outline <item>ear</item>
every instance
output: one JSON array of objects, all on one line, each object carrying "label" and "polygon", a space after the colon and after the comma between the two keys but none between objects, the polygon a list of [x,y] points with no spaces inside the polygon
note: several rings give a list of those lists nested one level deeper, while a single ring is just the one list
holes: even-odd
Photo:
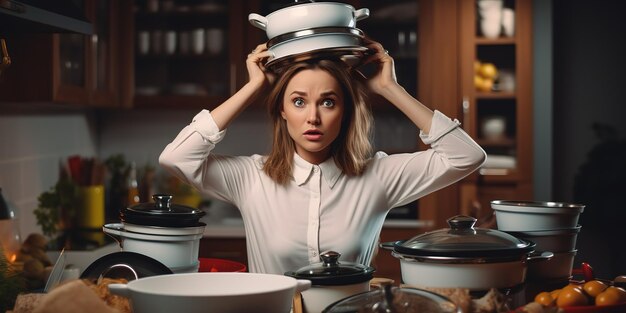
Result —
[{"label": "ear", "polygon": [[281,110],[281,115],[284,120],[286,120],[286,115],[284,111],[285,110]]}]

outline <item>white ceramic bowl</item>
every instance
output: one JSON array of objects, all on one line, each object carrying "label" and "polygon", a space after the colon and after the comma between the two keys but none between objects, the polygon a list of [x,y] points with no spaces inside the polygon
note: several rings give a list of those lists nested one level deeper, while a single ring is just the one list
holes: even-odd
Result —
[{"label": "white ceramic bowl", "polygon": [[572,270],[575,257],[577,253],[577,250],[567,252],[555,253],[551,260],[543,262],[529,263],[527,277],[528,280],[537,281],[556,280],[560,279],[567,280],[572,274]]},{"label": "white ceramic bowl", "polygon": [[581,229],[581,225],[576,226],[578,227],[567,229],[548,230],[538,231],[510,232],[506,232],[518,238],[519,238],[536,243],[535,251],[549,251],[555,253],[574,251],[576,247],[577,236]]},{"label": "white ceramic bowl", "polygon": [[282,275],[232,272],[233,273],[199,273],[152,276],[131,281],[127,284],[112,284],[108,286],[111,293],[123,296],[131,299],[133,313],[166,313],[174,312],[197,313],[211,312],[230,313],[253,312],[263,313],[267,312],[286,313],[290,312],[294,294],[310,288],[311,281],[307,280],[300,280]]},{"label": "white ceramic bowl", "polygon": [[577,228],[579,216],[583,211],[585,205],[556,202],[514,201],[495,200],[491,202],[491,206],[495,213],[498,230],[509,232],[516,231],[536,231],[545,230],[568,229]]}]

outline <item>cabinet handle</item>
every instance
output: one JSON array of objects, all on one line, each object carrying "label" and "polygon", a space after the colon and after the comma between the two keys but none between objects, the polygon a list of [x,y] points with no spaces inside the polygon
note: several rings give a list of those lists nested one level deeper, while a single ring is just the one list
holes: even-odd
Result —
[{"label": "cabinet handle", "polygon": [[4,38],[0,38],[0,73],[1,75],[2,71],[11,65],[11,59],[9,55],[5,39]]},{"label": "cabinet handle", "polygon": [[462,101],[463,119],[463,128],[469,135],[470,129],[470,104],[469,97],[465,96],[464,96]]}]

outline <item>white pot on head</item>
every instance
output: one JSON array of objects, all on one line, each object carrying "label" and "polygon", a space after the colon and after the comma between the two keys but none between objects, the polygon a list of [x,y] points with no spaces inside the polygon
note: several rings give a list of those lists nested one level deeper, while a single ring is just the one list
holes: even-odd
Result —
[{"label": "white pot on head", "polygon": [[279,35],[306,29],[329,27],[347,27],[354,28],[359,20],[369,17],[369,9],[365,8],[357,10],[348,4],[332,2],[328,2],[296,1],[289,6],[275,11],[265,16],[254,13],[249,14],[249,22],[256,27],[266,31],[267,37],[271,39]]},{"label": "white pot on head", "polygon": [[286,272],[285,275],[299,279],[311,280],[312,287],[302,293],[302,301],[304,313],[320,313],[331,304],[350,296],[370,290],[370,281],[373,277],[374,269],[375,268],[356,263],[346,262],[339,262],[340,253],[333,251],[327,251],[320,254],[322,262],[313,264],[299,269],[295,271]]}]

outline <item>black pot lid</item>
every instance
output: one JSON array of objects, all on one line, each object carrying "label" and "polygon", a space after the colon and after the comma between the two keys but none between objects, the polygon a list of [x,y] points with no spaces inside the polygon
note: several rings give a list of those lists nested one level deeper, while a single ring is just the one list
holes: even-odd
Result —
[{"label": "black pot lid", "polygon": [[123,222],[128,222],[132,224],[154,226],[159,226],[186,227],[195,226],[199,223],[199,219],[206,214],[203,210],[190,207],[171,203],[172,199],[172,195],[156,194],[152,196],[154,202],[138,204],[122,210],[120,215]]},{"label": "black pot lid", "polygon": [[328,306],[322,313],[334,313],[357,312],[371,313],[384,312],[393,312],[397,313],[416,312],[445,313],[460,313],[461,311],[456,304],[446,297],[433,292],[415,288],[399,287],[392,287],[391,284],[385,284],[379,289],[357,294],[340,300]]},{"label": "black pot lid", "polygon": [[399,241],[394,244],[394,252],[398,253],[404,256],[443,257],[468,258],[513,257],[521,256],[533,251],[535,244],[529,241],[524,240],[499,230],[473,227],[477,220],[469,216],[459,215],[451,218],[447,221],[450,227],[422,234],[405,241]]},{"label": "black pot lid", "polygon": [[339,262],[340,253],[333,251],[327,251],[320,254],[321,262],[309,265],[301,268],[295,271],[286,272],[285,275],[299,279],[311,280],[312,285],[344,285],[355,284],[371,280],[374,272],[374,268],[357,263],[343,262]]}]

